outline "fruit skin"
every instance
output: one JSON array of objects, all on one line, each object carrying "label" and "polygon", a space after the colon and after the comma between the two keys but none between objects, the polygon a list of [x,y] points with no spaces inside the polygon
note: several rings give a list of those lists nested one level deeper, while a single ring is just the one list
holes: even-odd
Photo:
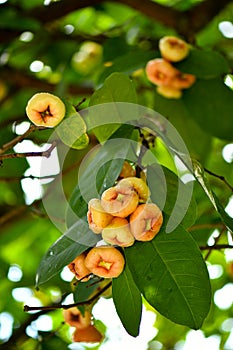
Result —
[{"label": "fruit skin", "polygon": [[86,255],[87,254],[83,253],[78,256],[69,264],[68,263],[68,267],[73,274],[74,272],[75,277],[82,282],[85,282],[89,280],[90,278],[89,274],[90,275],[91,274],[90,270],[86,267],[85,262]]},{"label": "fruit skin", "polygon": [[106,243],[123,247],[127,247],[133,245],[134,241],[135,241],[134,237],[130,231],[129,224],[127,220],[123,218],[115,217],[108,226],[103,229],[102,233],[102,237]]},{"label": "fruit skin", "polygon": [[169,61],[174,62],[178,62],[182,60],[188,56],[190,50],[190,46],[183,40],[174,36],[165,36],[159,40],[159,49],[162,57]]},{"label": "fruit skin", "polygon": [[26,113],[31,122],[38,126],[51,127],[55,126],[61,122],[65,115],[66,109],[64,104],[60,98],[54,95],[49,93],[41,92],[42,93],[37,93],[31,97],[27,104],[26,109]]},{"label": "fruit skin", "polygon": [[148,199],[150,195],[150,192],[148,187],[144,180],[140,178],[134,177],[127,177],[127,178],[120,180],[116,186],[117,189],[126,186],[131,187],[138,195],[140,201],[146,202]]},{"label": "fruit skin", "polygon": [[66,310],[63,310],[63,313],[64,321],[68,324],[73,327],[75,327],[78,329],[82,329],[90,325],[91,323],[91,314],[90,312],[86,310],[84,313],[84,315],[83,316],[81,312],[77,307],[73,307]]},{"label": "fruit skin", "polygon": [[130,219],[130,229],[136,240],[141,241],[149,241],[153,239],[159,231],[163,222],[163,216],[161,211],[157,205],[153,203],[149,203],[147,204],[143,204],[139,205],[135,211],[131,214]]},{"label": "fruit skin", "polygon": [[175,68],[171,63],[162,58],[155,58],[157,59],[150,60],[147,64],[145,70],[148,80],[152,82],[154,84],[159,86],[164,85],[169,86],[176,75],[180,74],[180,71]]},{"label": "fruit skin", "polygon": [[103,54],[103,49],[101,45],[95,42],[89,41],[85,41],[80,47],[79,51],[75,53],[74,54],[71,60],[72,65],[77,72],[83,75],[87,75],[94,71],[94,70],[101,62]]},{"label": "fruit skin", "polygon": [[124,161],[122,169],[120,174],[119,175],[120,178],[123,178],[132,177],[136,175],[136,170],[131,166],[129,162],[125,161]]},{"label": "fruit skin", "polygon": [[139,200],[138,196],[137,194],[129,184],[123,186],[117,185],[118,186],[111,187],[104,191],[101,197],[101,204],[105,211],[111,214],[111,215],[124,218],[131,214],[136,208],[138,204]]},{"label": "fruit skin", "polygon": [[102,206],[101,203],[100,199],[94,198],[89,201],[88,206],[87,218],[90,229],[95,233],[101,233],[104,227],[105,227],[110,223],[113,218],[113,216],[105,211]]},{"label": "fruit skin", "polygon": [[166,98],[171,99],[177,99],[181,98],[182,94],[182,91],[179,89],[168,86],[158,86],[156,89],[157,93]]},{"label": "fruit skin", "polygon": [[76,328],[76,329],[73,334],[72,338],[73,340],[73,342],[87,342],[92,343],[101,342],[103,339],[103,335],[98,331],[94,325],[90,325],[82,329],[81,330]]},{"label": "fruit skin", "polygon": [[185,73],[179,72],[172,80],[169,86],[169,87],[177,89],[185,89],[189,88],[195,83],[196,79],[196,78],[194,75]]},{"label": "fruit skin", "polygon": [[90,271],[95,275],[105,278],[114,278],[119,276],[122,272],[125,264],[125,260],[122,254],[116,248],[108,246],[101,246],[99,247],[95,247],[90,250],[87,255],[85,260],[85,264]]}]

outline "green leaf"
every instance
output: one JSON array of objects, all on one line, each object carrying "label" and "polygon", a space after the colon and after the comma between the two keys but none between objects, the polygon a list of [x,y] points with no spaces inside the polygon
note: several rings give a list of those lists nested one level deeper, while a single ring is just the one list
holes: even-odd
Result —
[{"label": "green leaf", "polygon": [[[133,109],[133,105],[129,105],[125,104],[124,108],[121,112],[120,104],[115,104],[115,102],[120,102],[137,103],[137,96],[135,88],[132,82],[127,75],[120,73],[113,73],[106,79],[104,83],[99,89],[95,91],[90,100],[89,106],[102,105],[95,108],[88,108],[88,116],[87,123],[89,124],[89,128],[93,129],[93,131],[100,142],[104,141],[110,137],[119,127],[124,120],[125,116],[127,113],[127,107]],[[132,110],[129,115],[132,116]]]},{"label": "green leaf", "polygon": [[56,127],[56,131],[60,138],[63,143],[68,146],[74,149],[81,149],[85,148],[88,144],[89,140],[88,136],[86,133],[86,125],[83,120],[79,113],[74,110],[74,107],[69,113],[68,117],[62,121],[63,122]]},{"label": "green leaf", "polygon": [[79,255],[90,247],[95,246],[99,239],[99,236],[93,233],[89,228],[88,224],[84,220],[80,219],[75,222],[73,226],[68,229],[66,233],[59,238],[49,249],[41,261],[37,272],[36,281],[36,285],[38,286],[44,283],[61,271],[63,267],[69,264],[75,257]]},{"label": "green leaf", "polygon": [[111,66],[106,68],[102,74],[99,79],[99,82],[103,82],[108,76],[115,72],[121,72],[127,74],[131,74],[135,71],[141,68],[144,68],[148,61],[158,56],[158,53],[157,53],[153,51],[147,52],[139,50],[135,51],[132,51],[120,56],[119,55],[111,62],[112,64]]},{"label": "green leaf", "polygon": [[190,53],[186,59],[180,62],[175,65],[177,68],[183,72],[192,74],[201,79],[207,79],[212,78],[223,75],[228,73],[230,68],[228,63],[222,55],[217,52],[210,50],[206,51],[195,49],[191,49]]},{"label": "green leaf", "polygon": [[233,128],[232,118],[233,102],[233,91],[224,84],[221,78],[214,78],[216,79],[202,80],[197,81],[190,89],[188,89],[184,92],[183,99],[185,105],[190,115],[200,126],[203,129],[209,134],[226,140],[232,140]]},{"label": "green leaf", "polygon": [[73,294],[74,296],[74,301],[75,303],[82,302],[86,301],[99,286],[99,283],[94,283],[92,278],[88,280],[90,281],[78,283]]},{"label": "green leaf", "polygon": [[224,209],[215,193],[212,190],[209,183],[204,170],[200,163],[195,160],[193,160],[193,166],[194,174],[197,180],[203,189],[210,200],[215,209],[219,214],[222,220],[229,230],[233,232],[233,219],[228,215]]},{"label": "green leaf", "polygon": [[157,236],[150,242],[137,242],[131,247],[125,249],[126,260],[136,284],[143,295],[150,305],[167,318],[176,323],[184,325],[194,329],[200,328],[209,311],[211,299],[211,294],[210,283],[206,266],[199,249],[196,243],[188,232],[187,232],[180,226],[171,233],[166,234],[163,228]]},{"label": "green leaf", "polygon": [[142,307],[142,301],[141,294],[134,281],[130,271],[127,265],[126,265],[124,270],[119,277],[112,279],[112,291],[113,299],[116,309],[118,315],[124,327],[129,334],[135,337],[139,334],[139,328],[141,319]]},{"label": "green leaf", "polygon": [[[118,177],[122,168],[124,160],[127,158],[127,154],[130,147],[130,140],[125,139],[125,143],[119,143],[118,139],[113,139],[106,142],[104,145],[100,145],[94,149],[83,165],[80,169],[80,173],[79,182],[72,193],[67,214],[67,224],[69,228],[76,220],[77,216],[81,218],[86,216],[87,210],[87,204],[90,199],[95,198],[99,198],[103,191],[113,185],[115,181]],[[127,128],[127,134],[129,131]],[[131,128],[130,132],[132,132]]]},{"label": "green leaf", "polygon": [[168,169],[159,165],[154,164],[154,165],[147,167],[147,179],[150,189],[152,202],[156,203],[163,211],[164,213],[168,214],[172,218],[175,214],[175,216],[179,215],[179,222],[186,228],[190,227],[194,223],[196,219],[196,203],[193,197],[188,196],[190,191],[189,184],[185,184],[180,180],[178,176]]}]

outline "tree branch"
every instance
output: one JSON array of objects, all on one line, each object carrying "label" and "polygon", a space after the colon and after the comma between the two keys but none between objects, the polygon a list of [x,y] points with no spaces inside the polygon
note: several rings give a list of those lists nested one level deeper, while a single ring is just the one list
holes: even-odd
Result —
[{"label": "tree branch", "polygon": [[[175,29],[177,33],[187,38],[193,38],[195,33],[196,33],[206,26],[207,23],[211,20],[231,2],[231,0],[223,0],[219,1],[213,0],[206,0],[195,6],[190,10],[186,11],[182,11],[156,3],[150,0],[112,0],[112,2],[120,3],[136,10],[150,18],[171,28]],[[32,17],[37,20],[43,25],[52,22],[61,18],[72,12],[86,7],[98,5],[106,1],[100,0],[70,0],[68,1],[51,2],[49,6],[42,6],[36,7],[29,11],[20,14],[26,17]],[[18,30],[14,32],[3,29],[4,30],[0,30],[0,42],[7,42],[20,34]]]},{"label": "tree branch", "polygon": [[10,221],[14,218],[22,215],[28,208],[28,206],[27,205],[23,205],[18,207],[17,207],[6,213],[0,217],[0,227],[2,227],[6,222]]},{"label": "tree branch", "polygon": [[16,153],[12,153],[8,154],[0,155],[0,161],[3,161],[4,159],[17,158],[34,157],[44,157],[49,158],[53,150],[56,146],[57,144],[55,140],[50,147],[47,150],[39,152],[34,152]]},{"label": "tree branch", "polygon": [[[16,137],[7,143],[3,145],[0,149],[0,154],[2,154],[6,152],[8,150],[14,147],[14,146],[22,141],[29,135],[36,130],[41,130],[46,129],[45,127],[33,125],[30,125],[29,129],[23,134]],[[1,161],[1,157],[0,155],[0,159]],[[8,156],[7,158],[9,158]]]},{"label": "tree branch", "polygon": [[92,303],[94,301],[100,296],[111,286],[112,282],[111,281],[102,288],[91,298],[85,301],[66,305],[62,304],[57,304],[48,306],[36,307],[26,305],[24,306],[24,310],[25,312],[43,310],[48,310],[63,309],[67,309],[78,306],[84,305],[88,305]]},{"label": "tree branch", "polygon": [[224,182],[227,187],[231,190],[232,193],[233,191],[233,186],[231,186],[231,184],[226,180],[224,176],[216,174],[213,172],[205,168],[203,169],[209,174],[219,179],[223,182]]},{"label": "tree branch", "polygon": [[229,249],[233,249],[233,245],[225,244],[215,244],[217,245],[209,246],[200,246],[199,248],[202,250],[214,250]]},{"label": "tree branch", "polygon": [[[40,80],[24,71],[12,68],[5,65],[1,72],[1,78],[6,81],[13,84],[14,88],[30,88],[30,90],[37,90],[50,92],[54,92],[55,88],[56,88],[57,84],[53,84],[48,82],[44,80]],[[68,93],[75,95],[88,96],[93,93],[93,87],[80,86],[69,84],[68,89]],[[1,30],[0,35],[1,37]]]}]

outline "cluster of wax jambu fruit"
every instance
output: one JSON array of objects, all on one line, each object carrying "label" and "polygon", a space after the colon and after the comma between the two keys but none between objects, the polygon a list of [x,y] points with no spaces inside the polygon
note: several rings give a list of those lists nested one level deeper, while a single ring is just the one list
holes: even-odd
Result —
[{"label": "cluster of wax jambu fruit", "polygon": [[191,74],[187,74],[180,71],[174,67],[172,63],[178,62],[183,60],[188,56],[190,51],[190,47],[188,43],[181,39],[173,36],[166,36],[161,38],[159,42],[159,47],[160,53],[162,57],[151,60],[147,63],[145,71],[148,79],[150,81],[157,86],[157,92],[161,95],[167,98],[174,98],[179,99],[182,95],[182,90],[189,88],[193,85],[196,80],[195,76]]},{"label": "cluster of wax jambu fruit", "polygon": [[68,266],[78,280],[86,282],[92,274],[104,278],[114,278],[119,276],[124,268],[125,262],[124,257],[118,247],[128,247],[133,245],[135,241],[151,241],[159,231],[163,221],[163,216],[161,210],[156,204],[149,202],[149,188],[144,180],[135,176],[135,169],[127,162],[125,162],[118,181],[115,186],[109,188],[103,192],[100,199],[94,198],[89,201],[88,208],[87,218],[90,229],[96,234],[102,235],[103,244],[92,248],[76,257]]}]

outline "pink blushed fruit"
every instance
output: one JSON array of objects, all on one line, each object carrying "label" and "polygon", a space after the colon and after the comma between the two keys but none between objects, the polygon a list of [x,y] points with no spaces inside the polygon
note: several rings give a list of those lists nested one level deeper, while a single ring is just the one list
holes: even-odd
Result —
[{"label": "pink blushed fruit", "polygon": [[125,160],[120,174],[119,175],[120,178],[124,178],[131,177],[136,175],[136,173],[135,169],[131,166],[129,162],[126,161]]},{"label": "pink blushed fruit", "polygon": [[123,218],[115,217],[108,226],[103,229],[102,233],[102,237],[106,243],[123,247],[127,247],[133,245],[134,241],[135,241],[134,237],[130,231],[128,220]]},{"label": "pink blushed fruit", "polygon": [[154,84],[159,86],[164,85],[170,85],[171,82],[176,75],[179,74],[179,70],[178,70],[169,62],[162,58],[155,58],[157,59],[150,60],[147,64],[145,69],[148,80]]},{"label": "pink blushed fruit", "polygon": [[138,204],[139,199],[137,193],[133,190],[132,186],[126,185],[128,186],[118,186],[118,185],[114,187],[111,187],[103,192],[102,196],[101,197],[101,204],[105,211],[114,216],[120,217],[124,218],[131,214],[136,208]]},{"label": "pink blushed fruit", "polygon": [[81,342],[94,343],[98,343],[102,341],[103,337],[103,335],[98,331],[94,325],[90,325],[82,329],[76,329],[74,332],[72,338],[74,343],[75,342]]},{"label": "pink blushed fruit", "polygon": [[42,92],[40,93],[34,94],[28,102],[26,108],[26,113],[31,122],[38,126],[50,127],[54,127],[61,122],[65,115],[66,109],[64,104],[60,98],[54,95],[49,93]]},{"label": "pink blushed fruit", "polygon": [[116,186],[116,189],[126,187],[128,187],[135,191],[138,194],[139,200],[140,201],[146,202],[149,197],[150,193],[149,189],[146,183],[142,178],[132,177],[127,177],[127,178],[120,180]]},{"label": "pink blushed fruit", "polygon": [[153,203],[146,204],[140,204],[134,212],[130,217],[130,229],[136,240],[143,241],[149,241],[153,239],[160,230],[161,226],[163,222],[163,216],[161,211],[157,205]]},{"label": "pink blushed fruit", "polygon": [[105,278],[114,278],[119,276],[122,272],[125,264],[125,260],[123,256],[120,251],[113,247],[107,246],[102,246],[98,247],[95,247],[90,250],[87,255],[85,260],[85,264],[90,271],[95,275]]},{"label": "pink blushed fruit", "polygon": [[88,281],[90,277],[89,275],[91,274],[90,270],[86,267],[85,262],[86,253],[82,253],[73,260],[68,266],[68,267],[73,274],[74,274],[77,279],[83,281],[81,282],[85,282]]},{"label": "pink blushed fruit", "polygon": [[172,80],[169,86],[170,88],[179,89],[187,89],[191,87],[195,82],[196,81],[196,77],[194,75],[180,72],[180,73],[175,76]]},{"label": "pink blushed fruit", "polygon": [[91,314],[89,311],[85,311],[83,315],[80,310],[76,307],[73,307],[66,310],[63,310],[63,313],[64,321],[71,326],[75,327],[78,329],[82,329],[90,325],[91,323]]}]

